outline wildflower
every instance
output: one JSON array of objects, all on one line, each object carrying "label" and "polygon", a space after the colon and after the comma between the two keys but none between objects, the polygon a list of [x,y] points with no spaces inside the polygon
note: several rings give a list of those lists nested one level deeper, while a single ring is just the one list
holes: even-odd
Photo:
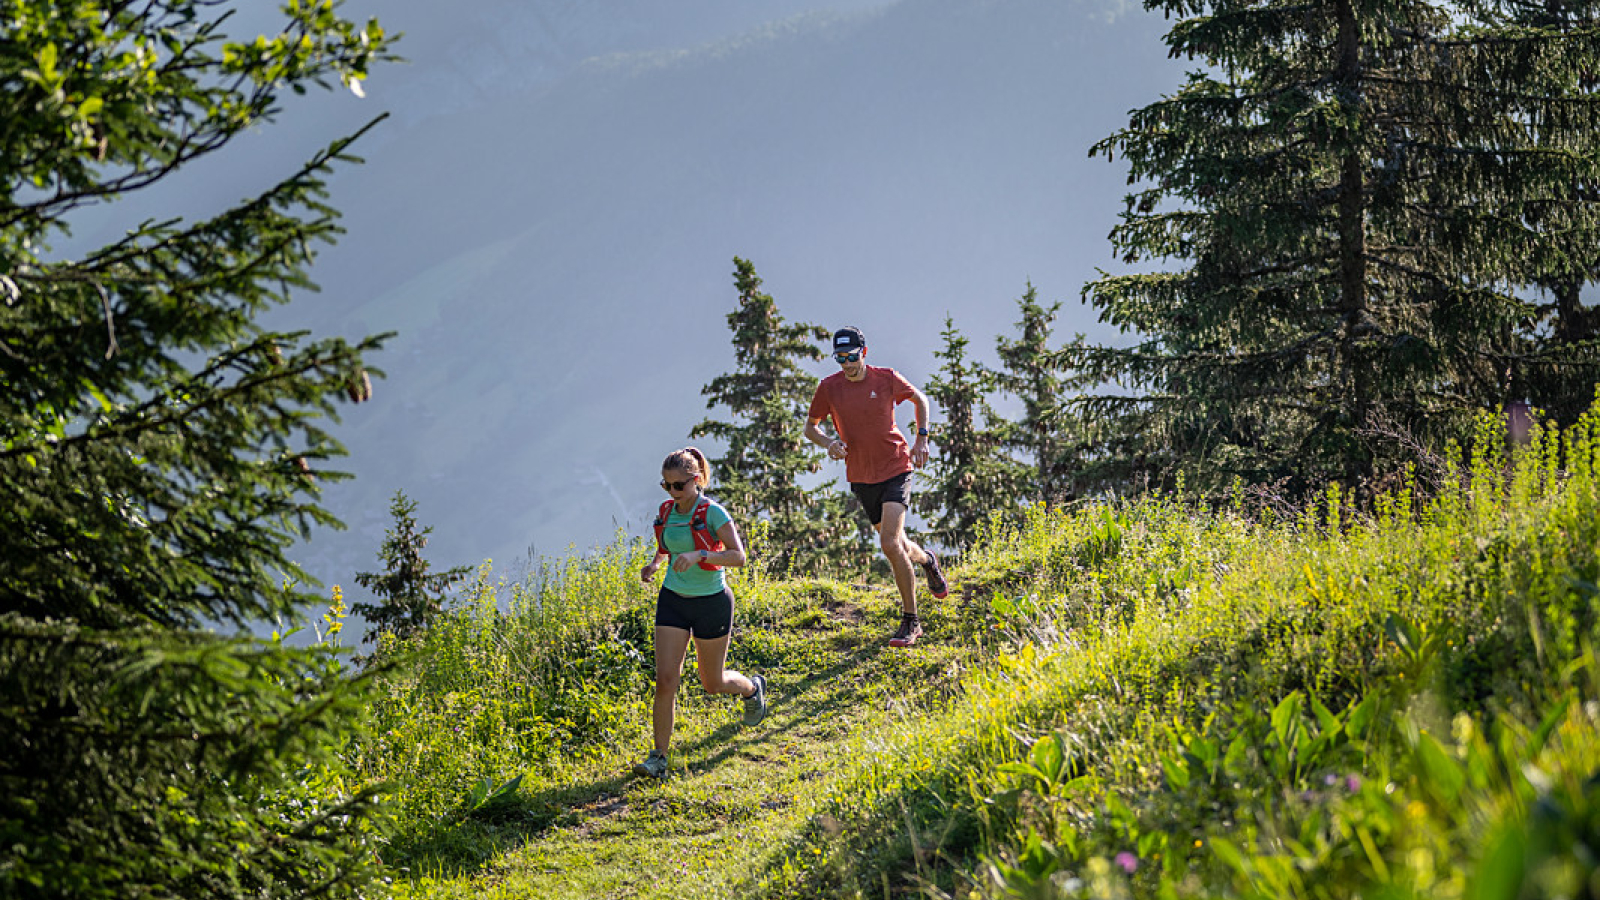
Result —
[{"label": "wildflower", "polygon": [[1348,790],[1353,793],[1359,791],[1361,786],[1361,780],[1359,776],[1355,774],[1346,775],[1345,784]]},{"label": "wildflower", "polygon": [[1137,870],[1139,862],[1138,858],[1133,853],[1126,851],[1122,851],[1115,856],[1114,862],[1128,874],[1132,874]]},{"label": "wildflower", "polygon": [[[1083,889],[1084,883],[1080,878],[1063,871],[1059,871],[1050,877],[1061,892],[1068,896],[1075,895]],[[975,892],[972,897],[978,897]]]}]

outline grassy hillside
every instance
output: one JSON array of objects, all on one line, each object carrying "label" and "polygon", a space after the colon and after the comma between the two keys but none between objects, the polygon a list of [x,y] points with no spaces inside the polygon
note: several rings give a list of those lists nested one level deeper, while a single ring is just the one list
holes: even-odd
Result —
[{"label": "grassy hillside", "polygon": [[1478,434],[1478,451],[1424,503],[1401,492],[1356,515],[1333,487],[1322,504],[1287,517],[1240,503],[1208,510],[1168,497],[1029,513],[1025,522],[983,533],[955,570],[951,598],[929,604],[930,633],[909,652],[884,647],[895,611],[888,586],[800,580],[749,570],[735,578],[741,612],[729,665],[769,676],[774,712],[759,728],[741,729],[733,701],[703,697],[686,676],[671,774],[660,783],[633,778],[626,768],[647,747],[650,595],[635,579],[643,548],[625,541],[516,585],[478,584],[473,599],[388,676],[386,700],[371,710],[374,740],[347,751],[366,779],[392,781],[397,815],[382,851],[402,894],[419,896],[778,897],[852,896],[1067,897],[1595,896],[1600,829],[1600,676],[1595,668],[1600,426],[1592,416],[1567,436],[1543,436],[1508,459],[1492,426]]}]

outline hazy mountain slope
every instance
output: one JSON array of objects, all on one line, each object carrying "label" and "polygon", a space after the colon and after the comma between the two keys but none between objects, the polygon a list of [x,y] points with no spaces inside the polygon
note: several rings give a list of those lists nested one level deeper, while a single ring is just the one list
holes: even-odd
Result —
[{"label": "hazy mountain slope", "polygon": [[390,122],[364,152],[370,162],[337,178],[333,202],[344,211],[348,235],[316,268],[325,291],[294,304],[289,317],[348,332],[398,329],[374,403],[351,409],[344,430],[359,480],[330,490],[331,506],[355,528],[347,535],[319,535],[305,555],[321,578],[348,583],[351,571],[374,566],[389,494],[401,487],[420,502],[420,519],[437,527],[430,554],[440,565],[591,546],[622,525],[638,533],[657,500],[656,465],[706,413],[699,387],[733,364],[723,315],[732,308],[731,257],[750,257],[788,318],[864,327],[878,362],[924,379],[946,310],[985,353],[1015,317],[1013,300],[1030,277],[1046,297],[1070,301],[1062,334],[1089,327],[1076,290],[1110,255],[1105,239],[1124,189],[1122,168],[1084,158],[1087,147],[1173,83],[1179,70],[1163,61],[1159,22],[1137,14],[1109,20],[1102,7],[1045,0],[905,0],[872,15],[795,18],[701,50],[591,59],[560,79],[418,123]]}]

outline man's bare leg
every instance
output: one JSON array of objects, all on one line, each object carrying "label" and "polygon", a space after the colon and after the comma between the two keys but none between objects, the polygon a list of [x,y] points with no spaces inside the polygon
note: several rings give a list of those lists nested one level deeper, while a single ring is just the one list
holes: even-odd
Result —
[{"label": "man's bare leg", "polygon": [[877,526],[881,548],[892,569],[902,602],[902,610],[907,615],[917,615],[916,590],[916,576],[911,566],[927,564],[929,555],[918,545],[905,535],[904,526],[907,510],[903,504],[890,501],[883,504],[881,521]]}]

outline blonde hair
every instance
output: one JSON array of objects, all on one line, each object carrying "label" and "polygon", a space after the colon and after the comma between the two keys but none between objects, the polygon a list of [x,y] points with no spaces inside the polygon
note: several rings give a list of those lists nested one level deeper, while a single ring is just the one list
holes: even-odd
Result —
[{"label": "blonde hair", "polygon": [[672,469],[680,469],[692,476],[701,487],[705,487],[709,481],[709,464],[704,454],[698,448],[691,446],[669,453],[661,466],[663,472]]}]

